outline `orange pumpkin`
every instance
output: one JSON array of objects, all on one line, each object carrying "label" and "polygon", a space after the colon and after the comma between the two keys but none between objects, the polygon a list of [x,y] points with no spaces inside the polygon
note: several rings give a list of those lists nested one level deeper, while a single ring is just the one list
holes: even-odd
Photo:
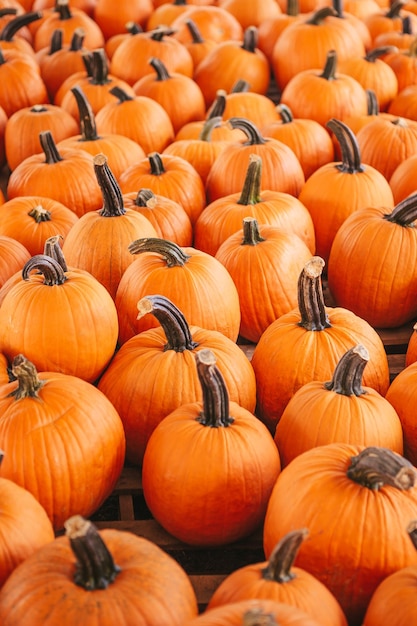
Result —
[{"label": "orange pumpkin", "polygon": [[413,327],[413,331],[409,339],[407,347],[405,363],[406,367],[417,361],[417,322]]},{"label": "orange pumpkin", "polygon": [[337,442],[366,446],[374,445],[389,448],[403,455],[403,433],[400,418],[390,402],[373,389],[362,385],[363,371],[369,360],[369,352],[360,344],[345,352],[336,365],[332,379],[326,382],[314,381],[307,383],[297,390],[288,403],[279,421],[273,438],[279,450],[283,466],[288,465],[295,457],[316,446]]},{"label": "orange pumpkin", "polygon": [[[208,330],[195,326],[189,326],[182,312],[168,298],[158,295],[150,295],[140,299],[137,306],[139,317],[150,314],[158,320],[161,326],[138,333],[122,345],[98,383],[98,387],[111,401],[121,417],[125,430],[127,447],[126,452],[127,459],[134,464],[142,464],[144,452],[152,432],[164,417],[180,406],[189,402],[201,401],[201,391],[195,366],[195,352],[208,347],[215,354],[218,366],[226,381],[230,399],[252,412],[255,408],[256,397],[255,376],[249,360],[236,343],[218,331]],[[161,395],[158,390],[160,384],[165,385],[165,392]],[[140,385],[136,384],[139,377],[142,381]]]},{"label": "orange pumpkin", "polygon": [[413,465],[417,465],[417,431],[415,421],[414,410],[416,399],[415,386],[417,378],[417,363],[414,361],[405,367],[393,380],[386,394],[386,400],[390,402],[399,416],[401,422],[404,435],[404,455]]},{"label": "orange pumpkin", "polygon": [[[105,529],[99,533],[92,523],[77,515],[65,521],[66,535],[58,538],[29,559],[10,578],[0,601],[0,611],[2,623],[26,620],[33,626],[54,626],[58,618],[62,626],[70,626],[85,619],[86,614],[102,626],[111,626],[115,615],[128,626],[142,622],[152,626],[181,626],[198,613],[196,597],[189,578],[177,562],[150,540],[125,531]],[[52,614],[39,594],[40,586],[50,597],[61,593],[61,598]],[[155,601],[159,605],[156,612],[150,608]]]},{"label": "orange pumpkin", "polygon": [[[2,416],[0,428],[0,446],[10,453],[5,455],[0,468],[0,476],[13,481],[32,493],[44,508],[56,531],[62,529],[66,519],[77,511],[87,516],[91,515],[111,493],[121,473],[125,456],[125,437],[122,423],[118,414],[111,403],[98,389],[80,378],[52,371],[38,372],[32,362],[19,353],[12,361],[12,370],[15,380],[0,388],[0,400]],[[34,455],[40,455],[42,462],[34,462]],[[68,490],[63,487],[70,484],[75,488]],[[48,345],[51,351],[55,345]]]},{"label": "orange pumpkin", "polygon": [[0,93],[0,105],[4,110],[8,117],[22,108],[40,104],[44,104],[49,102],[49,98],[45,84],[40,74],[39,66],[36,60],[32,56],[7,49],[3,50],[0,45],[0,79],[2,86]]},{"label": "orange pumpkin", "polygon": [[154,7],[153,6],[152,0],[121,0],[116,6],[113,0],[97,0],[94,12],[94,18],[102,31],[106,40],[114,35],[125,32],[125,26],[127,22],[132,21],[137,22],[140,26],[145,27],[146,21],[149,17]]},{"label": "orange pumpkin", "polygon": [[240,626],[244,624],[252,625],[263,624],[274,626],[278,623],[281,626],[319,626],[319,622],[304,611],[294,606],[289,606],[286,604],[267,599],[250,599],[223,605],[214,609],[209,611],[205,611],[189,622],[186,626],[231,626]]},{"label": "orange pumpkin", "polygon": [[159,325],[156,319],[149,315],[137,320],[137,300],[155,292],[168,297],[182,311],[189,323],[206,329],[219,331],[236,342],[240,325],[240,310],[238,293],[232,278],[224,266],[211,255],[192,247],[182,248],[168,240],[147,238],[134,241],[129,247],[132,254],[139,254],[138,258],[126,269],[119,284],[115,299],[119,322],[119,342],[122,344],[136,334]]},{"label": "orange pumpkin", "polygon": [[[195,359],[203,400],[182,405],[163,419],[153,431],[145,451],[142,469],[142,481],[145,500],[155,519],[171,534],[186,543],[199,546],[221,546],[249,535],[262,523],[270,494],[280,471],[280,463],[278,451],[267,429],[251,412],[230,400],[224,379],[217,366],[214,354],[207,348],[196,352]],[[216,458],[216,471],[213,472],[212,458]]]},{"label": "orange pumpkin", "polygon": [[[0,237],[0,286],[3,286],[6,281],[16,272],[21,270],[25,263],[30,259],[31,255],[26,247],[17,239],[9,235],[1,234]],[[3,210],[3,204],[0,209]]]}]

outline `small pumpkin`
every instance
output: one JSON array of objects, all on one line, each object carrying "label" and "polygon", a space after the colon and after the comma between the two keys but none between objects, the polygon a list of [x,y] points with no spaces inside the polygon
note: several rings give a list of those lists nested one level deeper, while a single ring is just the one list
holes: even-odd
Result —
[{"label": "small pumpkin", "polygon": [[222,626],[227,624],[227,626],[241,626],[243,623],[246,626],[256,626],[260,624],[263,626],[288,626],[319,626],[319,622],[299,608],[282,603],[267,599],[250,599],[223,605],[214,609],[209,611],[205,611],[189,622],[188,626]]},{"label": "small pumpkin", "polygon": [[391,403],[398,415],[401,421],[404,437],[404,455],[412,464],[417,466],[417,434],[415,422],[415,414],[414,410],[416,398],[415,385],[417,374],[417,363],[414,361],[401,370],[391,383],[386,395],[386,400]]},{"label": "small pumpkin", "polygon": [[[280,471],[280,463],[278,451],[267,429],[251,412],[230,401],[224,379],[216,365],[216,359],[209,349],[198,350],[195,356],[203,400],[183,405],[165,417],[153,431],[145,451],[142,470],[142,481],[145,500],[155,519],[171,534],[186,543],[198,546],[221,546],[249,535],[262,523],[270,493]],[[216,471],[213,472],[213,458],[216,459]]]},{"label": "small pumpkin", "polygon": [[[25,263],[31,258],[31,254],[24,244],[14,237],[6,234],[0,234],[0,286],[3,286],[14,273],[21,270]],[[0,206],[2,210],[4,205]]]}]

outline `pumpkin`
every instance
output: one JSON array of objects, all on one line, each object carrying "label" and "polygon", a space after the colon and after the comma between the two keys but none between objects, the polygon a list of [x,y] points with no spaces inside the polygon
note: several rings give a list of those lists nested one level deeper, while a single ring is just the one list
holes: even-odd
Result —
[{"label": "pumpkin", "polygon": [[[59,537],[25,561],[20,569],[16,569],[4,588],[0,601],[1,620],[4,625],[26,620],[33,626],[51,626],[59,620],[62,626],[74,626],[87,619],[94,619],[103,626],[108,626],[116,620],[122,626],[133,626],[141,622],[153,626],[180,626],[198,613],[196,598],[189,578],[180,565],[153,542],[130,532],[108,529],[98,532],[93,524],[77,514],[66,520],[64,536]],[[45,605],[44,592],[50,597],[58,595],[60,599],[54,606],[54,611]]]},{"label": "pumpkin", "polygon": [[[256,343],[266,328],[281,315],[290,311],[297,305],[297,279],[304,265],[311,258],[311,252],[305,243],[294,233],[288,233],[279,228],[266,224],[260,225],[254,217],[244,217],[243,228],[226,239],[217,251],[215,257],[227,268],[238,290],[241,314],[240,335],[248,340]],[[260,307],[259,302],[264,303]]]},{"label": "pumpkin", "polygon": [[401,370],[391,383],[386,395],[386,400],[392,404],[400,419],[404,436],[404,455],[413,465],[417,465],[417,434],[415,422],[415,414],[414,410],[416,397],[415,396],[415,384],[417,373],[417,363],[414,361]]},{"label": "pumpkin", "polygon": [[359,343],[345,352],[335,367],[332,379],[326,382],[314,381],[307,383],[297,390],[288,403],[278,423],[274,437],[275,442],[279,450],[283,466],[288,465],[295,457],[316,446],[337,442],[341,442],[365,446],[371,445],[389,448],[403,455],[403,431],[400,418],[392,404],[374,389],[362,385],[363,371],[369,361],[369,352]]},{"label": "pumpkin", "polygon": [[286,104],[280,104],[275,108],[278,115],[277,119],[261,126],[260,129],[264,136],[273,138],[283,142],[291,148],[297,157],[302,167],[306,181],[319,167],[335,160],[335,156],[334,147],[328,132],[323,126],[316,121],[310,118],[294,118],[292,111]]},{"label": "pumpkin", "polygon": [[[98,387],[113,403],[123,422],[127,441],[126,457],[130,462],[140,465],[151,433],[163,418],[181,405],[202,399],[195,363],[195,352],[209,347],[216,356],[217,365],[226,381],[230,399],[250,411],[254,411],[256,398],[255,376],[249,360],[235,342],[217,331],[204,329],[196,326],[189,326],[182,312],[168,298],[158,295],[148,295],[138,301],[139,318],[151,313],[159,322],[161,327],[147,330],[137,334],[122,345],[98,383]],[[160,385],[164,385],[165,393],[159,394]],[[139,378],[142,384],[137,384]]]},{"label": "pumpkin", "polygon": [[25,158],[13,171],[8,179],[7,186],[7,195],[9,199],[24,195],[32,195],[47,196],[60,202],[73,211],[79,217],[88,211],[97,210],[102,206],[102,195],[94,171],[93,157],[83,150],[63,148],[58,150],[55,140],[50,130],[39,132],[39,140],[42,151]]},{"label": "pumpkin", "polygon": [[402,30],[403,24],[402,19],[409,16],[411,27],[414,31],[416,28],[417,22],[414,15],[404,9],[404,2],[401,0],[394,0],[385,8],[381,8],[381,10],[371,14],[364,19],[364,21],[371,35],[372,45],[374,45],[375,39],[383,33]]},{"label": "pumpkin", "polygon": [[409,339],[406,352],[405,363],[406,367],[417,361],[417,322],[413,327],[413,331]]},{"label": "pumpkin", "polygon": [[417,194],[412,194],[393,208],[379,205],[373,205],[359,209],[347,218],[340,227],[333,241],[328,264],[328,282],[329,288],[337,304],[349,309],[359,316],[365,319],[374,327],[389,328],[400,326],[416,317],[417,308],[414,294],[417,288],[417,277],[414,260],[417,255],[417,244],[415,228],[410,227],[417,218]]},{"label": "pumpkin", "polygon": [[[6,281],[16,272],[21,270],[25,263],[31,258],[31,254],[24,244],[17,239],[9,235],[4,234],[0,234],[0,286],[3,286]],[[3,210],[3,204],[0,208]]]},{"label": "pumpkin", "polygon": [[197,220],[194,229],[194,246],[214,256],[223,242],[230,236],[240,229],[244,218],[249,216],[256,218],[259,223],[263,223],[278,227],[285,231],[298,235],[313,253],[315,249],[315,236],[313,222],[310,214],[304,205],[294,196],[288,193],[270,189],[261,185],[262,173],[265,157],[250,153],[244,181],[240,192],[228,194],[213,201],[208,204]]},{"label": "pumpkin", "polygon": [[147,157],[130,166],[120,175],[119,182],[123,194],[138,190],[138,186],[150,188],[155,193],[167,196],[182,205],[193,225],[207,204],[204,185],[201,177],[193,166],[185,159],[176,155],[159,153],[154,151],[147,154]]},{"label": "pumpkin", "polygon": [[409,196],[415,193],[416,189],[415,180],[415,167],[417,160],[416,155],[412,154],[399,163],[388,180],[392,191],[395,203],[398,204],[405,200]]},{"label": "pumpkin", "polygon": [[[191,36],[191,41],[184,41],[184,44],[191,56],[193,61],[193,67],[196,68],[200,62],[204,59],[208,52],[215,48],[217,44],[217,42],[211,39],[204,38],[197,25],[190,17],[185,23],[186,27],[187,27]],[[187,5],[187,9],[191,6]]]},{"label": "pumpkin", "polygon": [[[1,337],[0,344],[5,355],[11,360],[16,353],[23,353],[39,369],[45,371],[55,371],[73,375],[89,382],[95,381],[103,371],[113,356],[116,346],[118,329],[117,316],[115,305],[108,291],[90,274],[81,270],[72,269],[65,271],[57,261],[45,255],[35,255],[24,264],[22,271],[22,279],[12,286],[2,301],[0,316]],[[30,307],[30,323],[28,323],[28,307]],[[44,319],[48,320],[47,327],[42,323]]]},{"label": "pumpkin", "polygon": [[193,63],[192,58],[186,47],[173,36],[174,30],[167,26],[162,25],[151,31],[145,31],[132,35],[121,43],[114,52],[110,61],[110,72],[117,76],[132,86],[141,78],[149,73],[153,74],[153,70],[149,63],[149,59],[153,57],[159,59],[165,64],[168,71],[181,73],[192,78],[193,72]]},{"label": "pumpkin", "polygon": [[404,89],[417,83],[417,44],[416,33],[414,33],[413,38],[408,47],[388,54],[384,56],[384,62],[392,68],[397,78],[398,86],[398,94],[400,94]]},{"label": "pumpkin", "polygon": [[[54,530],[51,522],[45,510],[35,497],[28,491],[13,481],[1,476],[0,481],[1,507],[0,542],[1,565],[0,572],[0,588],[2,586],[15,568],[33,553],[44,545],[54,540]],[[4,452],[0,451],[0,463],[3,459]]]},{"label": "pumpkin", "polygon": [[121,0],[116,6],[113,0],[97,0],[94,12],[94,18],[102,31],[105,38],[107,40],[114,35],[125,32],[125,24],[130,21],[137,22],[140,26],[145,27],[146,21],[149,17],[154,7],[153,6],[152,0]]},{"label": "pumpkin", "polygon": [[132,93],[116,86],[109,90],[114,99],[104,105],[96,115],[97,131],[101,133],[121,134],[131,139],[140,145],[146,154],[156,151],[161,152],[174,138],[174,129],[168,114],[160,104],[150,98],[143,96],[135,96],[132,88]]},{"label": "pumpkin", "polygon": [[346,219],[354,212],[365,207],[382,205],[388,207],[394,207],[394,200],[391,188],[387,181],[379,171],[362,160],[357,138],[350,128],[340,120],[332,118],[327,122],[326,126],[336,137],[340,148],[341,156],[341,161],[332,161],[322,166],[315,171],[304,184],[299,195],[299,199],[309,211],[315,227],[316,243],[316,253],[328,263],[331,247],[337,232]]},{"label": "pumpkin", "polygon": [[0,45],[3,50],[11,49],[29,55],[36,56],[33,48],[31,42],[19,33],[20,29],[24,28],[30,24],[40,19],[42,16],[41,12],[37,11],[29,11],[21,14],[16,14],[16,16],[6,22],[6,23],[0,31]]},{"label": "pumpkin", "polygon": [[[272,52],[271,68],[278,86],[282,91],[290,80],[302,71],[311,70],[316,70],[325,66],[327,56],[330,50],[334,50],[339,61],[352,57],[362,57],[365,53],[365,47],[361,36],[355,27],[346,20],[340,18],[336,10],[330,6],[324,6],[307,13],[301,19],[297,19],[284,30],[278,38]],[[310,117],[304,113],[303,117]],[[320,84],[325,88],[324,82]]]},{"label": "pumpkin", "polygon": [[49,102],[49,98],[45,84],[40,74],[39,66],[37,62],[32,56],[11,50],[2,49],[0,45],[0,79],[2,86],[0,94],[0,105],[8,117],[22,108],[32,106],[38,104],[44,104]]},{"label": "pumpkin", "polygon": [[[94,9],[96,5],[97,0],[72,0],[71,4],[75,7],[82,10],[86,13],[91,17],[93,17]],[[33,10],[38,10],[43,11],[46,9],[54,8],[55,0],[31,0]]]},{"label": "pumpkin", "polygon": [[75,268],[79,268],[85,270],[95,277],[108,291],[114,300],[121,277],[126,269],[134,260],[128,249],[129,244],[136,239],[143,237],[156,237],[156,231],[147,218],[132,209],[125,208],[121,191],[105,155],[97,154],[94,158],[94,166],[97,180],[102,192],[103,206],[99,211],[90,211],[82,216],[67,235],[63,245],[63,252],[67,262]]},{"label": "pumpkin", "polygon": [[46,131],[50,131],[57,143],[77,132],[77,123],[69,113],[60,107],[52,104],[43,104],[21,108],[9,117],[6,124],[4,137],[6,158],[10,171],[14,170],[24,159],[42,151],[39,141],[39,133]]},{"label": "pumpkin", "polygon": [[[413,623],[417,616],[417,609],[415,599],[415,588],[417,572],[417,568],[412,565],[408,567],[402,568],[386,577],[378,586],[372,595],[365,614],[363,624],[365,626],[377,626],[384,621],[388,622],[394,626],[399,626]],[[417,549],[416,532],[416,519],[412,519],[406,528],[415,549]]]},{"label": "pumpkin", "polygon": [[289,80],[282,91],[280,102],[290,107],[295,117],[306,117],[314,120],[324,126],[330,118],[344,119],[353,115],[365,114],[367,110],[367,100],[366,91],[358,81],[349,75],[339,72],[337,67],[338,59],[336,51],[332,49],[327,54],[326,61],[322,69],[308,69],[301,71]]},{"label": "pumpkin", "polygon": [[79,112],[79,128],[73,133],[57,143],[58,151],[63,148],[70,149],[75,149],[80,148],[91,154],[93,157],[101,153],[105,154],[115,178],[118,179],[122,172],[135,162],[145,157],[145,153],[141,146],[136,142],[129,138],[119,134],[106,133],[98,134],[95,117],[91,104],[80,86],[74,86],[71,91],[76,100]]},{"label": "pumpkin", "polygon": [[271,20],[281,13],[281,9],[278,3],[274,0],[254,0],[250,3],[243,3],[238,0],[219,0],[218,5],[236,17],[243,28],[247,28],[252,25],[258,27],[264,20]]},{"label": "pumpkin", "polygon": [[417,84],[412,84],[401,90],[391,102],[389,106],[389,113],[396,117],[401,117],[417,121],[417,111],[415,105],[415,95],[417,91]]},{"label": "pumpkin", "polygon": [[186,626],[240,626],[244,624],[248,626],[256,626],[259,624],[266,626],[298,626],[319,626],[320,623],[304,611],[293,606],[267,599],[251,599],[232,603],[221,606],[209,611],[204,612],[189,622]]},{"label": "pumpkin", "polygon": [[[268,95],[257,92],[251,90],[251,86],[247,80],[239,79],[233,85],[230,91],[225,96],[225,105],[223,113],[223,117],[226,119],[238,117],[247,119],[260,129],[267,124],[276,121],[279,117],[274,100]],[[222,89],[216,91],[216,100]]]},{"label": "pumpkin", "polygon": [[258,25],[258,46],[267,58],[270,64],[272,64],[273,49],[277,40],[286,27],[287,26],[297,19],[302,19],[303,15],[300,11],[300,4],[298,0],[288,0],[285,2],[278,3],[282,11],[272,19],[264,20]]},{"label": "pumpkin", "polygon": [[[0,468],[0,476],[13,481],[29,491],[43,506],[56,531],[60,530],[68,516],[78,511],[87,516],[91,515],[111,493],[121,473],[125,456],[125,437],[120,417],[108,399],[92,385],[77,377],[51,371],[38,372],[36,367],[21,353],[11,359],[11,370],[15,380],[0,388],[1,419],[0,428],[0,446],[9,452],[5,456]],[[41,458],[41,462],[35,462],[34,455]]]},{"label": "pumpkin", "polygon": [[189,217],[182,205],[168,197],[159,194],[155,194],[152,190],[141,187],[138,192],[131,192],[123,195],[123,200],[125,208],[133,209],[146,217],[154,227],[158,237],[172,241],[180,246],[191,246],[193,239],[193,228]]},{"label": "pumpkin", "polygon": [[244,30],[236,17],[221,7],[215,5],[214,3],[202,6],[194,2],[188,9],[175,18],[171,24],[173,32],[173,37],[182,43],[191,42],[192,36],[186,23],[191,19],[197,26],[203,38],[215,41],[217,43],[230,40],[242,40]]},{"label": "pumpkin", "polygon": [[167,112],[176,132],[188,122],[205,119],[206,107],[202,91],[196,82],[191,77],[179,72],[169,71],[163,61],[156,57],[151,57],[148,62],[155,72],[147,74],[134,83],[133,88],[136,95],[149,97],[159,103]]},{"label": "pumpkin", "polygon": [[[238,192],[242,189],[246,174],[246,168],[250,153],[261,156],[263,163],[261,184],[263,189],[288,193],[297,197],[305,180],[302,168],[295,154],[287,145],[273,138],[263,137],[258,128],[251,122],[244,118],[232,118],[227,121],[234,128],[242,130],[248,139],[231,144],[223,150],[213,164],[206,181],[206,191],[209,202],[213,201],[229,194]],[[228,175],[224,176],[226,170]]]},{"label": "pumpkin", "polygon": [[252,25],[245,29],[242,40],[228,40],[221,42],[206,55],[194,70],[193,77],[204,96],[206,107],[210,106],[215,99],[217,89],[222,88],[228,93],[238,79],[245,79],[250,85],[251,91],[262,94],[266,94],[270,80],[270,67],[266,57],[257,46],[257,28]]},{"label": "pumpkin", "polygon": [[119,342],[122,344],[135,334],[160,325],[152,315],[137,320],[137,300],[152,293],[158,293],[171,299],[184,314],[189,324],[199,326],[206,329],[219,331],[234,341],[237,340],[240,324],[240,309],[238,292],[231,276],[224,266],[212,256],[193,247],[182,248],[173,242],[158,238],[146,238],[136,240],[129,245],[130,253],[140,255],[125,271],[121,279],[116,293],[115,302],[118,313],[119,325]]},{"label": "pumpkin", "polygon": [[399,568],[417,563],[417,555],[406,532],[407,523],[414,517],[417,502],[416,469],[402,456],[386,448],[358,446],[344,443],[332,443],[311,449],[296,457],[279,475],[270,498],[265,519],[263,536],[265,554],[268,558],[280,537],[304,523],[309,530],[309,538],[300,547],[296,562],[298,566],[308,571],[326,585],[340,603],[349,623],[356,626],[361,624],[368,603],[377,585],[388,575]]},{"label": "pumpkin", "polygon": [[244,566],[230,573],[215,590],[208,603],[207,610],[212,610],[219,606],[251,599],[267,599],[298,607],[310,615],[324,626],[347,626],[347,621],[338,602],[325,586],[307,571],[294,565],[299,548],[309,534],[307,528],[300,528],[289,532],[278,541],[267,561],[258,562]]},{"label": "pumpkin", "polygon": [[279,317],[265,330],[256,346],[251,360],[255,373],[257,384],[257,414],[268,426],[273,433],[286,406],[296,391],[306,383],[315,380],[324,382],[332,377],[336,365],[346,350],[359,343],[363,344],[369,352],[370,358],[367,370],[364,374],[363,384],[372,387],[384,396],[389,386],[389,372],[387,358],[381,338],[370,324],[349,310],[341,307],[330,307],[325,305],[321,280],[324,261],[319,257],[312,257],[306,264],[298,279],[298,308]]},{"label": "pumpkin", "polygon": [[[46,240],[51,236],[58,235],[65,237],[70,230],[79,219],[75,213],[60,202],[44,196],[19,196],[5,202],[0,209],[0,234],[18,240],[28,251],[30,256],[43,253]],[[26,257],[24,262],[30,258]]]},{"label": "pumpkin", "polygon": [[173,0],[164,3],[154,8],[146,21],[145,30],[150,31],[158,27],[162,24],[168,26],[171,24],[174,19],[184,11],[188,9],[189,5],[187,0]]},{"label": "pumpkin", "polygon": [[[202,392],[202,401],[184,404],[164,418],[154,430],[148,442],[143,459],[142,474],[143,493],[148,507],[155,518],[169,533],[186,543],[198,546],[221,546],[247,536],[260,526],[263,520],[269,496],[280,471],[280,463],[278,451],[267,429],[251,412],[230,400],[224,379],[217,366],[214,354],[208,348],[195,352],[196,365]],[[216,468],[213,472],[213,457]]]}]

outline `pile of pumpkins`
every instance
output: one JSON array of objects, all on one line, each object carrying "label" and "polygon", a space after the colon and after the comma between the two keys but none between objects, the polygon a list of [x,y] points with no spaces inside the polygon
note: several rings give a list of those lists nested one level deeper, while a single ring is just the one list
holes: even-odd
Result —
[{"label": "pile of pumpkins", "polygon": [[[417,622],[417,540],[417,325],[417,123],[417,0],[407,0],[281,0],[0,0],[0,254],[0,621],[1,625],[239,626],[400,626]],[[201,613],[189,575],[155,543],[126,531],[98,530],[89,519],[112,493],[126,463],[141,467],[144,497],[153,516],[167,532],[186,544],[207,549],[229,545],[262,528],[265,561],[236,570],[222,581]],[[409,329],[405,368],[392,380],[379,329]]]}]

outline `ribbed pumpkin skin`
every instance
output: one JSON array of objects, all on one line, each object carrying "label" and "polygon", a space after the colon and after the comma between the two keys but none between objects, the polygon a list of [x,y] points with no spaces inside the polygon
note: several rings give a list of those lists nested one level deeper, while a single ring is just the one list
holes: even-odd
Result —
[{"label": "ribbed pumpkin skin", "polygon": [[272,616],[280,626],[319,626],[320,623],[300,609],[283,603],[265,599],[257,599],[255,600],[246,600],[239,602],[228,604],[203,613],[186,624],[189,626],[241,626],[245,616],[248,611],[254,611],[256,616],[260,610],[263,616]]},{"label": "ribbed pumpkin skin", "polygon": [[390,624],[393,626],[408,626],[415,623],[417,619],[417,605],[415,601],[415,590],[417,582],[417,566],[411,566],[400,569],[389,576],[380,583],[372,596],[367,608],[363,623],[363,626],[379,626],[384,623]]},{"label": "ribbed pumpkin skin", "polygon": [[[48,286],[44,284],[42,275],[32,275],[29,280],[21,280],[11,288],[2,302],[0,318],[0,344],[5,355],[10,359],[20,352],[33,362],[39,371],[57,371],[77,376],[89,382],[95,381],[102,372],[112,357],[116,346],[118,329],[117,314],[114,303],[106,289],[89,274],[80,270],[72,270],[66,273],[68,279],[61,285]],[[30,307],[30,320],[27,316]]]},{"label": "ribbed pumpkin skin", "polygon": [[185,543],[200,546],[220,546],[247,536],[262,524],[270,493],[280,471],[279,455],[272,438],[263,424],[251,413],[234,402],[229,403],[229,414],[235,421],[227,426],[214,427],[202,425],[197,419],[203,409],[203,403],[195,402],[181,406],[164,419],[156,428],[150,438],[145,452],[142,470],[143,489],[146,502],[155,519],[170,533]]},{"label": "ribbed pumpkin skin", "polygon": [[216,356],[218,366],[225,379],[231,399],[250,411],[254,411],[256,400],[256,387],[253,369],[245,354],[236,344],[220,333],[192,326],[190,330],[194,341],[198,344],[195,349],[178,352],[172,349],[164,350],[166,338],[162,328],[149,329],[138,334],[122,345],[98,383],[98,387],[106,395],[116,408],[123,422],[127,441],[127,458],[134,463],[141,463],[146,445],[152,432],[160,421],[175,409],[188,402],[201,401],[202,395],[195,364],[195,352],[204,348],[210,348]]},{"label": "ribbed pumpkin skin", "polygon": [[417,361],[417,324],[413,328],[413,332],[410,337],[407,348],[405,360],[405,365],[407,366]]},{"label": "ribbed pumpkin skin", "polygon": [[[46,239],[53,236],[58,235],[65,237],[69,231],[79,218],[73,211],[61,203],[46,196],[20,196],[9,200],[2,205],[0,212],[0,234],[9,236],[21,242],[31,255],[42,254]],[[50,219],[40,221],[28,214],[39,206],[50,214]]]},{"label": "ribbed pumpkin skin", "polygon": [[0,409],[2,417],[0,425],[0,447],[7,451],[0,468],[0,476],[12,480],[32,493],[44,508],[55,529],[61,529],[66,519],[75,513],[90,516],[111,493],[122,470],[125,452],[125,436],[119,415],[107,398],[92,385],[76,377],[50,371],[38,372],[39,379],[46,382],[38,393],[39,399],[30,397],[17,399],[8,395],[18,387],[15,381],[0,388]]},{"label": "ribbed pumpkin skin", "polygon": [[267,558],[279,538],[294,528],[305,527],[309,529],[309,538],[301,546],[295,563],[320,579],[336,597],[352,626],[360,626],[367,605],[373,592],[382,579],[397,569],[410,565],[417,565],[417,553],[409,538],[406,529],[410,521],[415,518],[417,502],[417,486],[403,491],[386,484],[378,490],[371,490],[352,480],[346,474],[352,458],[358,454],[364,447],[335,443],[312,449],[297,457],[282,472],[278,478],[270,499],[264,525],[264,547]]},{"label": "ribbed pumpkin skin", "polygon": [[402,425],[404,436],[404,455],[412,464],[417,466],[417,427],[415,419],[416,394],[417,372],[417,363],[414,362],[401,371],[391,384],[386,394],[386,398],[392,405],[398,414]]},{"label": "ribbed pumpkin skin", "polygon": [[51,522],[42,506],[29,492],[9,479],[0,478],[0,512],[1,516],[0,533],[0,552],[1,556],[0,563],[0,586],[2,586],[14,569],[35,551],[54,539],[54,531]]},{"label": "ribbed pumpkin skin", "polygon": [[[197,614],[196,598],[191,583],[181,567],[155,544],[132,533],[104,528],[100,533],[121,572],[107,588],[87,591],[73,582],[74,570],[74,556],[66,537],[60,537],[24,562],[21,568],[15,571],[4,588],[0,601],[1,624],[7,625],[27,623],[33,626],[54,626],[58,623],[67,626],[92,620],[101,626],[110,626],[116,623],[120,626],[135,626],[142,623],[151,626],[181,626]],[[45,595],[57,598],[53,608],[45,602]]]},{"label": "ribbed pumpkin skin", "polygon": [[166,261],[158,254],[148,253],[140,254],[126,270],[121,278],[115,299],[119,323],[119,342],[123,343],[138,333],[160,325],[151,314],[137,320],[137,303],[140,298],[156,293],[166,296],[182,311],[189,324],[220,331],[235,342],[238,338],[240,323],[240,309],[238,293],[230,275],[221,263],[209,255],[195,248],[187,247],[181,249],[192,257],[182,266],[168,267]]},{"label": "ribbed pumpkin skin", "polygon": [[381,206],[374,206],[355,211],[341,226],[334,239],[330,254],[328,266],[328,280],[329,288],[338,306],[345,307],[369,322],[374,327],[391,328],[398,327],[417,316],[417,303],[415,295],[417,287],[417,233],[415,228],[400,225],[384,219],[384,215],[390,215],[392,209]]},{"label": "ribbed pumpkin skin", "polygon": [[370,361],[364,373],[363,384],[376,390],[384,396],[389,386],[389,374],[388,363],[383,344],[378,334],[369,324],[348,310],[339,307],[327,309],[331,327],[318,331],[307,330],[300,326],[300,312],[296,310],[282,316],[268,327],[261,337],[255,349],[252,360],[256,378],[258,403],[257,413],[274,431],[278,420],[293,394],[304,384],[313,380],[325,381],[331,379],[335,366],[346,350],[359,342],[366,347],[370,355]]},{"label": "ribbed pumpkin skin", "polygon": [[15,272],[20,271],[25,263],[29,260],[31,255],[25,246],[18,240],[8,235],[0,235],[0,286],[2,286]]}]

